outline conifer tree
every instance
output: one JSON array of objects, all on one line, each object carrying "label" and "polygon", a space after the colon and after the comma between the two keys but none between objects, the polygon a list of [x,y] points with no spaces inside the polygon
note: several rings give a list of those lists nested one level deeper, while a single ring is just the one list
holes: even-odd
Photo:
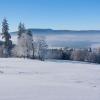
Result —
[{"label": "conifer tree", "polygon": [[30,42],[29,42],[31,49],[32,47],[33,54],[32,58],[34,58],[34,47],[33,38],[32,31],[31,30],[27,30],[26,34],[27,32],[27,34],[30,38]]},{"label": "conifer tree", "polygon": [[23,25],[20,21],[18,28],[18,37],[19,39],[24,32],[25,32],[25,28],[24,23]]},{"label": "conifer tree", "polygon": [[6,18],[4,18],[2,24],[2,35],[1,33],[3,40],[4,38],[4,42],[5,54],[6,55],[8,56],[10,53],[10,49],[12,46],[12,41],[10,40],[11,38],[11,36],[8,31],[9,31],[9,26]]},{"label": "conifer tree", "polygon": [[31,30],[27,30],[27,34],[30,36],[32,36],[32,34]]}]

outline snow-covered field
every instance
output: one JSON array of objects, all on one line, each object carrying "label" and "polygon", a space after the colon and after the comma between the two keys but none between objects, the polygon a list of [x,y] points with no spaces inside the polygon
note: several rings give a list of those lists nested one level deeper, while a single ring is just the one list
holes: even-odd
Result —
[{"label": "snow-covered field", "polygon": [[100,100],[100,65],[92,64],[78,63],[71,62],[65,61],[67,62],[53,61],[47,61],[43,62],[36,60],[21,59],[15,58],[0,58],[0,100]]}]

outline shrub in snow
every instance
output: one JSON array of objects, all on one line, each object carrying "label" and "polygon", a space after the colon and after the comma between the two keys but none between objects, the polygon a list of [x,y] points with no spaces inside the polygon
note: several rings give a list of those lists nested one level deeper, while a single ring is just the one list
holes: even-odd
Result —
[{"label": "shrub in snow", "polygon": [[70,60],[71,55],[73,50],[72,48],[64,48],[62,54],[62,59],[66,60]]}]

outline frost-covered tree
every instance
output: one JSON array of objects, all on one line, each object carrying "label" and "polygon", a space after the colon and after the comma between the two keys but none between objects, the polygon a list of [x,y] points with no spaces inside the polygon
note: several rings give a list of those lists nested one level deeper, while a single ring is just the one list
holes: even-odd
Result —
[{"label": "frost-covered tree", "polygon": [[45,37],[41,36],[37,38],[37,48],[38,56],[40,60],[44,60],[45,59],[46,51],[47,53],[47,48],[48,46],[46,42]]},{"label": "frost-covered tree", "polygon": [[34,54],[33,45],[33,37],[31,31],[27,31],[24,33],[22,33],[20,38],[18,38],[18,44],[15,51],[18,57],[19,56],[20,57],[33,58]]},{"label": "frost-covered tree", "polygon": [[10,51],[12,46],[12,41],[10,40],[11,38],[11,36],[8,31],[9,31],[9,26],[7,21],[6,18],[4,18],[2,24],[2,35],[1,33],[3,40],[4,38],[4,54],[5,56],[9,56],[10,55]]},{"label": "frost-covered tree", "polygon": [[25,34],[25,28],[24,23],[23,25],[20,21],[18,28],[18,37],[19,39],[24,32]]}]

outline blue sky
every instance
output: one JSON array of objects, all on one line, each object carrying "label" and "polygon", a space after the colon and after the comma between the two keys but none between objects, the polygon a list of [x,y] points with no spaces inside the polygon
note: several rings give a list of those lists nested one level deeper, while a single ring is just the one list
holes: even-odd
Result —
[{"label": "blue sky", "polygon": [[71,29],[76,30],[93,29],[99,29],[100,31],[100,0],[0,0],[0,20],[2,23],[2,19],[5,17],[7,18],[10,25],[10,31],[14,31],[17,30],[17,26],[20,21],[24,22],[27,28],[44,28],[61,29]]}]

